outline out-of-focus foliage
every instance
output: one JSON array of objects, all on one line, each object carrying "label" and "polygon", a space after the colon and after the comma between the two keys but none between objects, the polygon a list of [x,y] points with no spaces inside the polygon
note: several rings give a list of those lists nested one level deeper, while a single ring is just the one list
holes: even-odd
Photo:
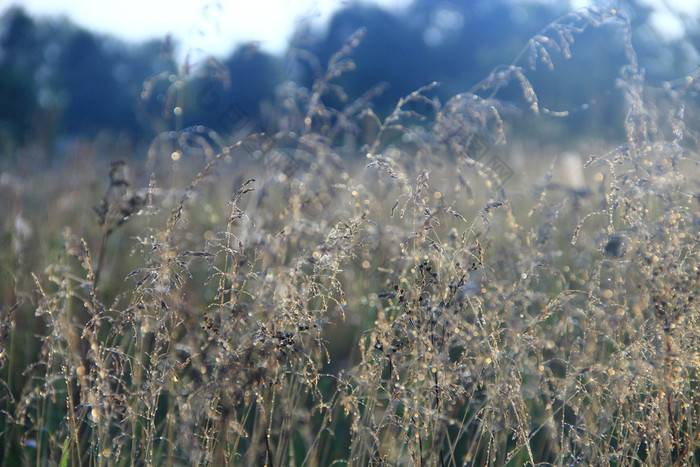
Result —
[{"label": "out-of-focus foliage", "polygon": [[[34,25],[33,21],[20,10],[10,10],[2,19],[0,34],[0,103],[0,141],[5,141],[0,145],[8,144],[12,136],[21,135],[27,132],[31,124],[31,117],[36,105],[35,91],[30,73],[36,62],[36,58],[21,52],[33,50],[36,42],[32,32]],[[4,146],[0,150],[6,150]]]},{"label": "out-of-focus foliage", "polygon": [[139,97],[143,79],[164,66],[158,58],[163,46],[162,41],[155,41],[131,47],[113,38],[95,35],[79,28],[64,19],[46,20],[34,20],[21,9],[16,7],[6,11],[0,20],[0,98],[3,104],[0,108],[0,127],[8,139],[19,143],[29,140],[48,138],[49,145],[60,135],[93,136],[103,129],[133,137],[149,137],[146,107]]},{"label": "out-of-focus foliage", "polygon": [[[327,28],[321,32],[301,23],[285,57],[271,56],[250,43],[240,47],[229,57],[178,64],[174,57],[178,46],[168,39],[130,46],[115,39],[84,31],[64,19],[33,19],[19,7],[8,8],[0,17],[0,146],[3,156],[29,139],[52,151],[61,136],[93,137],[104,131],[129,141],[146,143],[160,132],[201,124],[227,137],[233,135],[229,123],[232,113],[241,114],[253,124],[264,125],[277,119],[265,114],[265,107],[279,107],[285,80],[309,88],[322,67],[350,33],[364,26],[367,35],[354,54],[358,72],[345,73],[339,81],[346,98],[326,96],[328,106],[343,107],[381,83],[387,85],[371,99],[376,114],[387,116],[398,98],[435,80],[440,83],[431,93],[442,101],[472,88],[497,65],[511,63],[543,24],[548,24],[570,9],[568,4],[505,0],[466,2],[417,0],[403,11],[390,11],[362,3],[350,3],[335,14]],[[619,116],[621,97],[614,84],[625,58],[613,27],[592,27],[577,36],[570,50],[550,51],[553,70],[544,63],[529,64],[516,58],[514,65],[522,66],[535,90],[547,89],[545,107],[568,114],[566,118],[527,115],[527,106],[514,86],[499,89],[499,98],[513,104],[507,123],[515,133],[532,135],[532,129],[546,127],[548,141],[575,137],[624,138]],[[696,19],[685,17],[687,37],[665,42],[651,26],[652,9],[634,0],[613,2],[630,20],[635,48],[648,85],[657,86],[690,72],[695,65],[700,42]],[[149,92],[143,93],[145,83],[150,83]]]}]

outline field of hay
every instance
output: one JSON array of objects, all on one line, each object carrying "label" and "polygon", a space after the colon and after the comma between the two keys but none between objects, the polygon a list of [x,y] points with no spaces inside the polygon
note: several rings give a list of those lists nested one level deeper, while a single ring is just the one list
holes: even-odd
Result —
[{"label": "field of hay", "polygon": [[[378,118],[368,105],[343,112],[322,104],[361,38],[357,35],[329,62],[327,71],[294,107],[279,124],[222,146],[203,128],[182,130],[207,141],[197,154],[155,143],[146,157],[107,162],[94,142],[76,141],[61,167],[37,170],[27,149],[22,162],[1,173],[0,278],[0,450],[4,465],[616,465],[697,465],[700,454],[700,316],[697,295],[700,290],[700,170],[692,100],[700,82],[698,73],[649,98],[631,46],[620,80],[627,102],[624,145],[589,140],[564,147],[509,137],[496,92],[504,81],[518,83],[532,112],[546,113],[517,63],[494,73],[472,89],[443,103],[429,97],[430,84],[403,98],[387,118]],[[549,26],[562,49],[571,34],[570,17]],[[626,25],[620,17],[608,11],[597,19]]]}]

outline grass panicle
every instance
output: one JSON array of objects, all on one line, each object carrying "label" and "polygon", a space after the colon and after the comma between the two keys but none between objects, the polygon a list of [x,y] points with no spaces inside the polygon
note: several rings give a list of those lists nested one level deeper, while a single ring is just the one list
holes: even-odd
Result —
[{"label": "grass panicle", "polygon": [[[155,465],[694,465],[700,455],[700,317],[697,294],[700,289],[700,175],[696,133],[689,121],[699,72],[653,93],[645,85],[631,43],[629,22],[617,11],[593,7],[565,15],[536,34],[511,64],[497,69],[470,90],[442,103],[431,95],[433,82],[401,99],[385,119],[375,114],[370,101],[382,88],[376,88],[350,103],[336,80],[354,67],[351,57],[365,30],[354,33],[307,90],[290,81],[279,86],[281,105],[268,129],[230,144],[203,126],[161,134],[144,161],[105,163],[87,150],[67,162],[65,171],[0,185],[0,196],[16,209],[1,220],[3,241],[0,317],[0,450],[3,464],[98,466]],[[525,166],[517,166],[518,137],[508,134],[515,104],[500,100],[498,91],[512,81],[520,87],[526,112],[562,118],[567,112],[545,109],[526,74],[534,66],[553,68],[553,54],[569,58],[579,33],[605,24],[619,27],[627,54],[617,84],[627,103],[624,142],[592,147],[588,162],[566,153],[553,161],[530,154]],[[170,108],[182,101],[175,86],[167,91]],[[184,81],[191,71],[185,65],[178,76]],[[347,103],[338,110],[329,100]]]}]

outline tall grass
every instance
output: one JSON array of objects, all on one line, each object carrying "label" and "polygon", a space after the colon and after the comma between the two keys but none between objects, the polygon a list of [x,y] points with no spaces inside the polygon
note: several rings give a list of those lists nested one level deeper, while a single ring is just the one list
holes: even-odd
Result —
[{"label": "tall grass", "polygon": [[[433,83],[405,97],[384,120],[371,111],[371,93],[339,111],[323,103],[338,76],[353,67],[350,57],[363,32],[353,35],[308,91],[287,82],[280,97],[286,103],[266,133],[247,136],[218,152],[204,151],[198,159],[152,152],[146,165],[115,163],[108,169],[96,156],[78,156],[60,173],[3,174],[2,195],[14,208],[3,217],[1,353],[2,460],[5,464],[70,465],[692,465],[700,454],[699,317],[699,177],[696,134],[685,127],[687,98],[698,87],[698,73],[670,86],[664,97],[648,98],[630,41],[628,22],[615,11],[590,8],[561,17],[532,39],[521,57],[443,105],[429,94]],[[518,145],[507,141],[498,89],[513,81],[520,85],[531,112],[544,112],[520,62],[551,64],[550,53],[568,53],[577,33],[604,23],[621,28],[628,61],[617,84],[627,97],[626,142],[583,159],[527,160],[534,171],[517,170],[508,180],[483,152],[485,147],[514,166],[518,161],[505,155]],[[102,178],[90,179],[89,165],[101,168]]]}]

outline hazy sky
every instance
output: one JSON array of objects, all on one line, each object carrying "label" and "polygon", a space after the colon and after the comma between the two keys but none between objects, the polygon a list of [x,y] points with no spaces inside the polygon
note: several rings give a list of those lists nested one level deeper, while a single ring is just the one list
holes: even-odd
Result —
[{"label": "hazy sky", "polygon": [[[311,17],[319,27],[334,11],[348,2],[337,0],[100,0],[10,0],[10,4],[22,6],[32,14],[64,14],[77,24],[93,31],[105,32],[135,41],[154,38],[162,38],[169,32],[182,43],[183,48],[194,50],[202,49],[206,52],[221,55],[228,54],[237,43],[257,40],[264,49],[273,52],[282,52],[299,18]],[[408,4],[410,0],[374,0],[370,2],[397,9]]]},{"label": "hazy sky", "polygon": [[[226,55],[238,44],[253,40],[259,41],[261,47],[270,52],[282,52],[298,20],[303,17],[313,17],[320,28],[335,10],[347,4],[346,0],[112,0],[10,0],[9,5],[20,5],[33,14],[65,14],[74,22],[92,31],[112,34],[133,41],[164,37],[169,32],[182,44],[181,52]],[[642,0],[646,3],[660,5],[653,21],[671,36],[680,34],[683,28],[677,17],[668,10],[668,6],[679,13],[697,18],[700,10],[700,0]],[[405,7],[411,0],[372,0],[371,2],[395,9]],[[588,0],[572,0],[576,6],[584,6],[595,2]]]}]

